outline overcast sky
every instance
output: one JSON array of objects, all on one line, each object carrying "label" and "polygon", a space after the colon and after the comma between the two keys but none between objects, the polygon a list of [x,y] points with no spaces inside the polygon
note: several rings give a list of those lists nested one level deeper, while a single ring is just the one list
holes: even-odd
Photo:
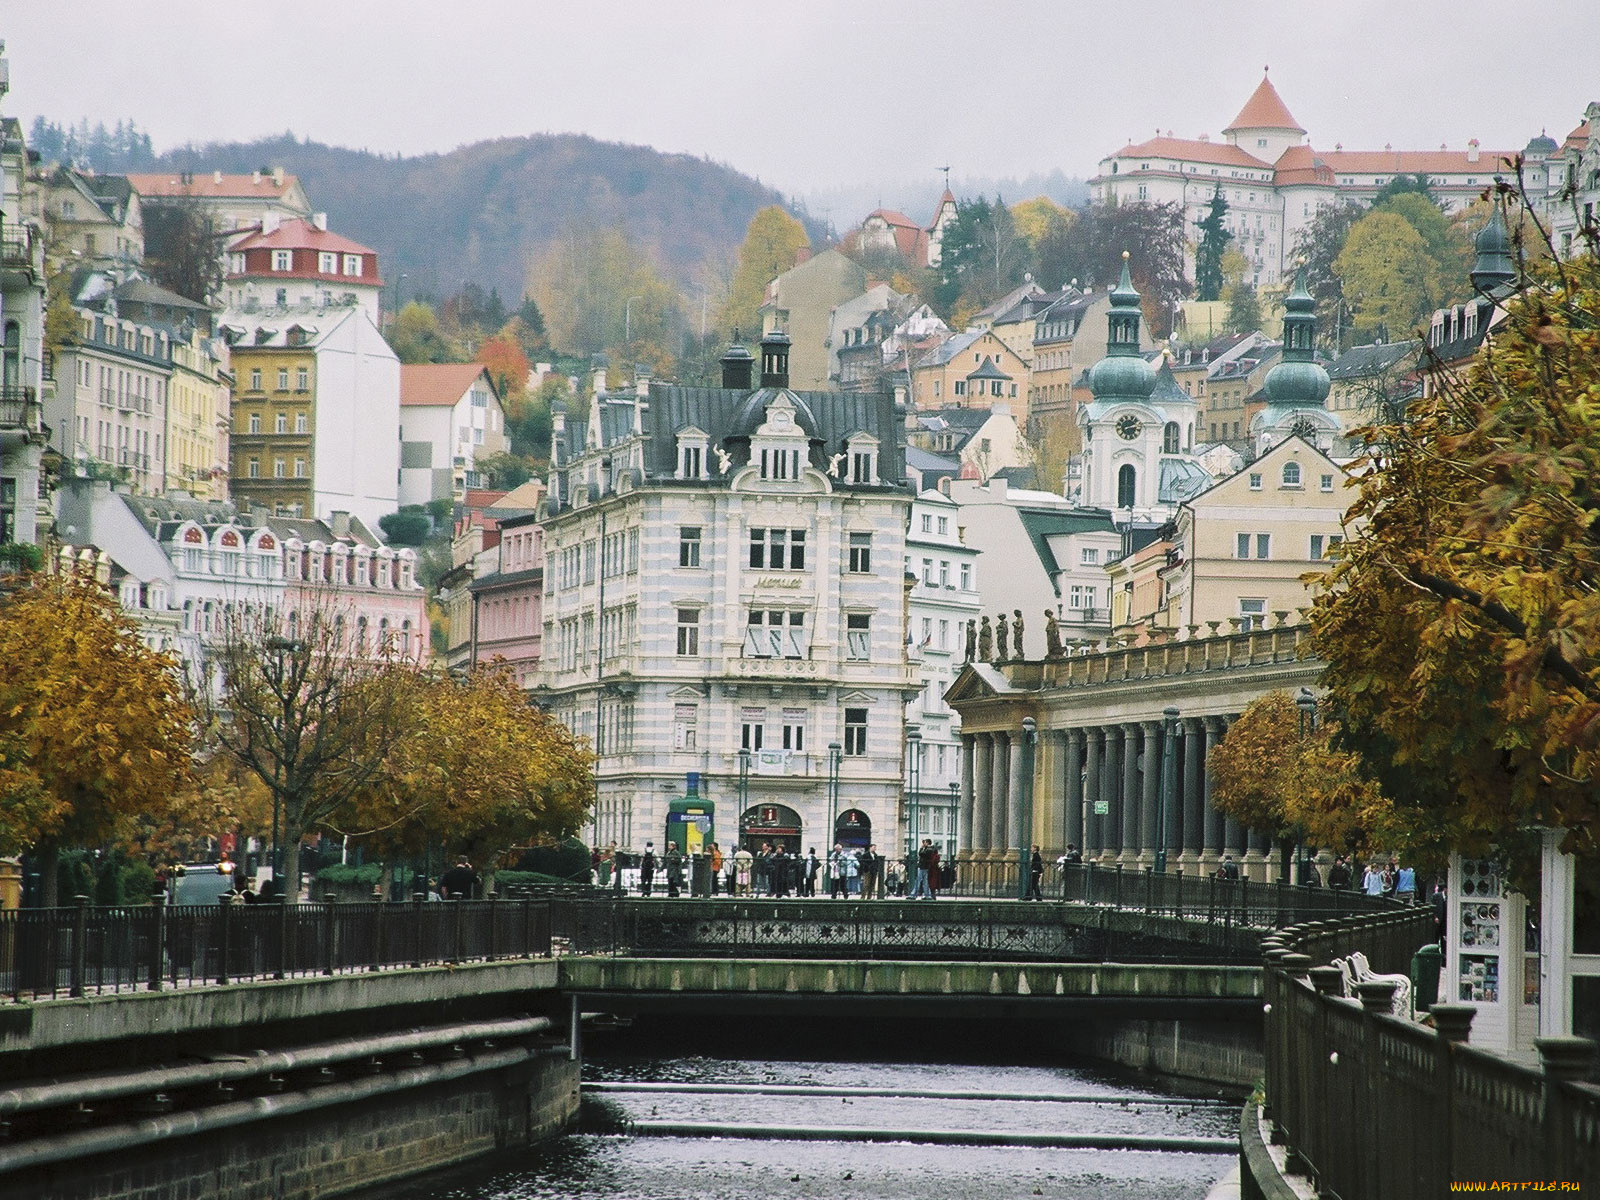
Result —
[{"label": "overcast sky", "polygon": [[719,159],[792,193],[933,176],[946,163],[956,177],[1014,177],[1056,169],[1087,177],[1108,150],[1168,128],[1180,136],[1219,135],[1270,65],[1273,83],[1318,148],[1430,148],[1479,138],[1485,149],[1519,148],[1543,127],[1559,139],[1580,121],[1585,104],[1600,97],[1600,0],[1549,0],[1526,12],[1498,0],[1422,4],[1400,0],[1210,0],[1093,0],[792,0],[785,4],[738,0],[278,0],[249,5],[230,0],[5,0],[0,19],[13,85],[0,110],[23,119],[137,121],[160,150],[189,141],[242,140],[288,130],[332,144],[416,155],[498,136],[570,131]]}]

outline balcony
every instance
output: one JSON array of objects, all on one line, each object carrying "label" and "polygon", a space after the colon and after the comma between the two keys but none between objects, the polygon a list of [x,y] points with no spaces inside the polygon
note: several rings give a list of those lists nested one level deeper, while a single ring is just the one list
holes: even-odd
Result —
[{"label": "balcony", "polygon": [[19,386],[0,388],[0,430],[12,431],[17,430],[32,433],[42,431],[42,406],[39,401],[36,388]]},{"label": "balcony", "polygon": [[0,272],[25,274],[30,280],[37,280],[42,274],[42,243],[31,228],[23,226],[10,229],[0,240]]}]

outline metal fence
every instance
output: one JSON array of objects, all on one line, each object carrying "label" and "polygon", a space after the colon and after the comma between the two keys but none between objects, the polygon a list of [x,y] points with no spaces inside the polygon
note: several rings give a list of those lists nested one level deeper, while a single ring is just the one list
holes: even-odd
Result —
[{"label": "metal fence", "polygon": [[84,903],[72,908],[8,910],[0,913],[0,990],[14,1000],[77,996],[278,978],[549,955],[551,947],[551,901],[528,899],[395,904],[336,903],[118,907],[96,908]]},{"label": "metal fence", "polygon": [[1290,1168],[1313,1179],[1320,1194],[1354,1197],[1447,1195],[1453,1182],[1542,1181],[1586,1192],[1600,1186],[1600,1089],[1578,1081],[1594,1046],[1576,1039],[1544,1039],[1545,1070],[1525,1067],[1468,1045],[1472,1006],[1445,1004],[1432,1007],[1436,1029],[1389,1015],[1389,984],[1364,984],[1359,1002],[1335,994],[1337,974],[1313,968],[1360,949],[1380,973],[1405,973],[1413,951],[1430,937],[1431,926],[1424,913],[1408,912],[1305,924],[1288,928],[1266,940],[1265,1111],[1290,1147]]}]

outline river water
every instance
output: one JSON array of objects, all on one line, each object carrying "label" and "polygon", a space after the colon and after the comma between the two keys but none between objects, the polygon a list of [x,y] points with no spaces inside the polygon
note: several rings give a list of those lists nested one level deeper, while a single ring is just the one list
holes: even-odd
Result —
[{"label": "river water", "polygon": [[[387,1200],[850,1200],[1000,1200],[1011,1197],[1196,1200],[1233,1164],[1228,1152],[928,1143],[953,1131],[984,1131],[976,1136],[1236,1139],[1238,1104],[1182,1097],[1156,1086],[1079,1065],[1020,1066],[994,1062],[830,1061],[826,1059],[666,1056],[598,1048],[592,1040],[586,1049],[584,1110],[579,1130],[519,1159],[429,1177],[383,1191]],[[859,1129],[905,1134],[909,1140],[841,1141]],[[728,1127],[759,1127],[762,1137],[728,1137]],[[797,1127],[820,1140],[795,1140]]]}]

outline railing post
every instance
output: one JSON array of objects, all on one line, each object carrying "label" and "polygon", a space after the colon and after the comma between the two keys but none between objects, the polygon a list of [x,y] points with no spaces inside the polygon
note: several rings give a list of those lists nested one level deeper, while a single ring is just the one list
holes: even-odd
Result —
[{"label": "railing post", "polygon": [[1145,879],[1146,883],[1144,908],[1147,915],[1152,912],[1154,904],[1154,873],[1152,868],[1148,867],[1145,870]]},{"label": "railing post", "polygon": [[292,968],[293,927],[292,911],[295,906],[290,903],[287,897],[280,893],[275,901],[278,911],[279,936],[278,941],[278,959],[274,975],[274,979],[283,979]]},{"label": "railing post", "polygon": [[1172,911],[1175,918],[1182,919],[1184,915],[1183,906],[1184,891],[1183,886],[1183,871],[1180,866],[1174,871],[1171,884],[1163,884],[1170,889],[1173,898]]},{"label": "railing post", "polygon": [[1123,908],[1123,889],[1122,885],[1123,875],[1123,864],[1119,861],[1115,866],[1114,884],[1115,883],[1113,906],[1119,909]]},{"label": "railing post", "polygon": [[533,957],[532,912],[532,901],[531,896],[525,894],[522,899],[523,913],[523,932],[521,957]]},{"label": "railing post", "polygon": [[461,962],[464,939],[464,907],[467,901],[460,898],[455,898],[450,901],[455,907],[452,919],[452,946],[448,961],[453,964]]},{"label": "railing post", "polygon": [[1216,921],[1216,888],[1217,878],[1214,873],[1208,877],[1208,925],[1214,925]]},{"label": "railing post", "polygon": [[336,927],[335,894],[330,891],[324,893],[323,928],[323,976],[330,976],[334,975]]},{"label": "railing post", "polygon": [[423,964],[423,919],[426,896],[424,892],[416,892],[413,897],[413,923],[414,935],[412,968],[420,968]]},{"label": "railing post", "polygon": [[488,915],[489,921],[487,955],[486,961],[492,962],[496,961],[497,939],[497,893],[490,893],[487,899],[489,904]]},{"label": "railing post", "polygon": [[373,959],[371,969],[375,971],[381,970],[386,964],[385,950],[386,932],[386,904],[380,888],[375,890],[374,902],[375,906]]},{"label": "railing post", "polygon": [[1091,860],[1085,865],[1084,878],[1084,904],[1089,905],[1094,903],[1094,885],[1096,866],[1095,861]]},{"label": "railing post", "polygon": [[76,900],[69,994],[74,997],[85,996],[88,911],[90,899],[87,895],[77,895]]},{"label": "railing post", "polygon": [[147,986],[149,991],[161,991],[163,984],[163,973],[167,940],[168,897],[166,892],[162,892],[153,897],[152,915],[153,923],[150,944],[151,949],[148,982]]},{"label": "railing post", "polygon": [[217,981],[219,985],[227,985],[229,981],[228,961],[230,956],[232,927],[232,903],[224,901],[218,905],[218,958]]}]

